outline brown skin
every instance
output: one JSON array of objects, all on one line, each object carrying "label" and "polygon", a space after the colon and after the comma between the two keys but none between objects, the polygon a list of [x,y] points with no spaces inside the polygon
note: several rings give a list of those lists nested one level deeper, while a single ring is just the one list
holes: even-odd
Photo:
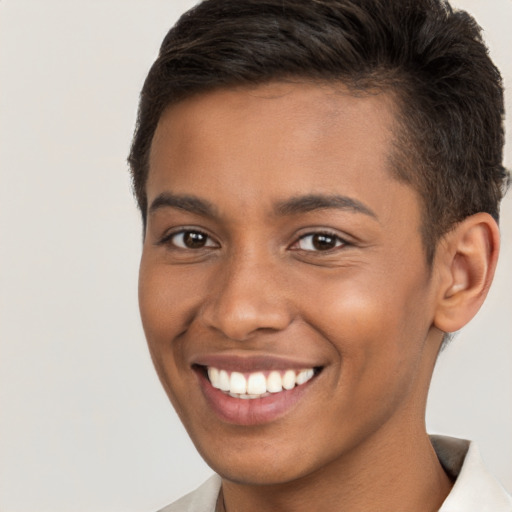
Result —
[{"label": "brown skin", "polygon": [[[421,203],[415,190],[393,178],[389,162],[393,139],[394,103],[386,94],[353,97],[341,86],[272,83],[254,88],[228,89],[194,97],[171,107],[162,115],[152,146],[147,192],[149,205],[162,193],[193,196],[211,204],[215,211],[207,213],[167,206],[149,212],[140,272],[140,305],[143,323],[155,367],[172,402],[201,455],[222,477],[227,511],[359,511],[437,511],[451,488],[426,435],[424,420],[427,392],[444,331],[459,330],[474,314],[485,297],[495,267],[498,248],[498,229],[489,215],[479,214],[458,225],[439,245],[432,268],[427,265],[421,237]],[[285,356],[324,369],[311,383],[301,400],[277,420],[262,425],[242,426],[223,422],[208,406],[189,363],[200,354]],[[277,214],[275,204],[309,194],[349,196],[374,213],[333,207]],[[184,228],[209,235],[203,247],[186,248],[180,235],[167,236]],[[317,251],[311,243],[318,232],[335,235],[332,249]]]}]

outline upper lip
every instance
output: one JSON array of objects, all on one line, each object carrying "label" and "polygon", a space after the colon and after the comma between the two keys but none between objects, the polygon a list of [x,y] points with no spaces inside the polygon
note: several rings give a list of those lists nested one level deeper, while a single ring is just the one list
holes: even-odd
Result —
[{"label": "upper lip", "polygon": [[244,355],[238,354],[217,353],[213,354],[206,354],[194,357],[191,361],[191,366],[198,366],[213,367],[230,371],[237,371],[243,373],[247,373],[259,371],[286,370],[300,370],[310,368],[317,368],[324,365],[308,361],[275,355],[259,354]]}]

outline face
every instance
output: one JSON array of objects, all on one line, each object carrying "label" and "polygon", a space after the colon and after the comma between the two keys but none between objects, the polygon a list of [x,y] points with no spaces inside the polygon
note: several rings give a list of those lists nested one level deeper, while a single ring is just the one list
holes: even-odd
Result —
[{"label": "face", "polygon": [[435,355],[432,328],[435,292],[420,235],[420,205],[415,191],[393,178],[389,162],[393,140],[393,102],[384,94],[355,97],[340,87],[277,83],[251,88],[223,90],[201,95],[170,107],[162,116],[153,141],[147,187],[148,220],[140,271],[140,310],[151,354],[164,388],[200,453],[217,472],[233,481],[264,484],[292,481],[346,461],[357,453],[379,452],[374,447],[399,441],[399,437],[423,426],[424,404]]}]

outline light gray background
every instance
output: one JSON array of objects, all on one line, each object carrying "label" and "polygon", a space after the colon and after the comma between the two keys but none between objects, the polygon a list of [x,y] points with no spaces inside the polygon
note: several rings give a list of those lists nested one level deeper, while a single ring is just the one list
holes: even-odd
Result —
[{"label": "light gray background", "polygon": [[[152,368],[139,320],[136,296],[138,259],[140,251],[140,225],[125,163],[135,119],[138,92],[165,32],[193,0],[4,0],[0,2],[0,338],[0,508],[1,512],[152,511],[176,498],[204,480],[210,472],[194,450],[163,393]],[[512,200],[510,195],[503,205],[503,250],[494,288],[485,307],[442,356],[434,377],[428,414],[429,430],[476,439],[489,466],[510,491],[512,482]],[[512,4],[511,0],[459,0],[453,3],[473,12],[484,28],[493,58],[504,73],[506,85],[512,88],[511,33]],[[512,165],[510,135],[506,164]],[[510,112],[512,97],[509,91],[507,101]]]}]

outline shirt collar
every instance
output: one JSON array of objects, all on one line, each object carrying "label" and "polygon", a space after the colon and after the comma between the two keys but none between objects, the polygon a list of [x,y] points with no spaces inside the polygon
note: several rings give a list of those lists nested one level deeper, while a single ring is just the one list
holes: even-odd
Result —
[{"label": "shirt collar", "polygon": [[485,468],[478,449],[475,443],[465,440],[442,436],[430,436],[431,442],[444,469],[455,481],[453,488],[438,512],[512,512],[512,499],[500,484]]}]

